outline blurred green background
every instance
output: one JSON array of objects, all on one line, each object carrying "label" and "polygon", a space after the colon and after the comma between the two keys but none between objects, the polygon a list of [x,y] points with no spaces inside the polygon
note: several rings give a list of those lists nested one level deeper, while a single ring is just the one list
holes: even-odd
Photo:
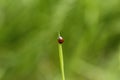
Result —
[{"label": "blurred green background", "polygon": [[0,0],[0,80],[61,80],[61,76],[59,60],[58,51],[57,35],[60,30],[63,37],[65,41],[63,45],[66,80],[120,80],[120,22],[120,0]]}]

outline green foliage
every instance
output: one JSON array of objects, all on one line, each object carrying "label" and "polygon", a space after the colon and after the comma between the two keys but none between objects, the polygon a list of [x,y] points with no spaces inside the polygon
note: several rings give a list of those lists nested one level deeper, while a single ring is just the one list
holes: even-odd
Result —
[{"label": "green foliage", "polygon": [[61,31],[63,38],[64,36],[65,41],[63,45],[65,68],[66,80],[119,80],[120,68],[120,23],[120,0],[0,0],[0,80],[61,80],[59,64],[59,60],[57,40],[57,35],[58,31]]}]

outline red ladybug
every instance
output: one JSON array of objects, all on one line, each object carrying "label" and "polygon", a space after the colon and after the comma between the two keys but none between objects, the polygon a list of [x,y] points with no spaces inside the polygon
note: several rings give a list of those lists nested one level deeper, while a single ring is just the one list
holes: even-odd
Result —
[{"label": "red ladybug", "polygon": [[64,41],[64,40],[60,35],[58,38],[58,43],[62,44]]}]

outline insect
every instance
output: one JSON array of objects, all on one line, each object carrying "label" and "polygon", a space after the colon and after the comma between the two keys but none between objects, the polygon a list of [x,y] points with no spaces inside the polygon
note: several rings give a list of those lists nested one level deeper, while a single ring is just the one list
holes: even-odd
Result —
[{"label": "insect", "polygon": [[63,37],[59,36],[58,39],[58,43],[62,44],[64,41]]}]

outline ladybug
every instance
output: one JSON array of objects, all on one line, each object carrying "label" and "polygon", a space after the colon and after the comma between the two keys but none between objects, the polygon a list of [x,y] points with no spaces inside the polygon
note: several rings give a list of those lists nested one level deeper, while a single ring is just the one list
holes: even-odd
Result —
[{"label": "ladybug", "polygon": [[62,44],[64,41],[64,40],[60,35],[58,38],[58,43]]}]

